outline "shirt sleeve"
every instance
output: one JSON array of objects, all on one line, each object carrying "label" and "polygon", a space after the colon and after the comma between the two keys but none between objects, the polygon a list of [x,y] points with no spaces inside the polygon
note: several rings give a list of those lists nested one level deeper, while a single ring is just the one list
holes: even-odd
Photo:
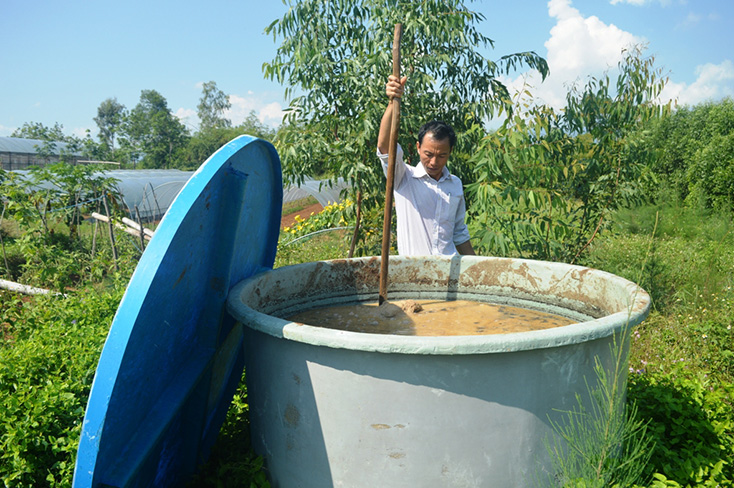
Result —
[{"label": "shirt sleeve", "polygon": [[[400,144],[397,145],[396,162],[394,180],[394,188],[397,188],[402,181],[406,172],[404,160],[404,153]],[[385,176],[387,176],[389,157],[389,155],[381,153],[379,149],[377,149],[377,155],[381,162]]]}]

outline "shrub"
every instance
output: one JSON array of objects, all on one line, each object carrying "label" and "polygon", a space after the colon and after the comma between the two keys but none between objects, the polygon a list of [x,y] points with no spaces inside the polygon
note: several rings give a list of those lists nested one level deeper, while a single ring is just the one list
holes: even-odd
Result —
[{"label": "shrub", "polygon": [[0,299],[3,311],[0,321],[7,324],[0,356],[0,478],[7,487],[23,487],[68,486],[72,476],[82,421],[97,362],[112,319],[122,295],[122,287],[106,292],[87,290],[82,294],[63,298],[56,296],[43,296],[24,301],[4,294]]},{"label": "shrub", "polygon": [[641,417],[649,420],[649,431],[655,443],[647,470],[649,474],[658,473],[657,480],[674,480],[684,486],[731,486],[734,481],[734,465],[730,456],[734,449],[734,385],[720,385],[716,388],[704,378],[691,379],[675,371],[667,374],[632,374],[629,379],[629,396],[638,406]]}]

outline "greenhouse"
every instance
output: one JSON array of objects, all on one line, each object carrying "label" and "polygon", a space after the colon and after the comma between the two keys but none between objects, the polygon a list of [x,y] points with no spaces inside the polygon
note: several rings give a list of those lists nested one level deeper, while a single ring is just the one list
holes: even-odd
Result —
[{"label": "greenhouse", "polygon": [[[32,139],[9,137],[0,137],[0,169],[7,170],[23,170],[33,166],[43,166],[59,162],[62,158],[74,164],[82,158],[82,154],[71,150],[68,144],[61,142],[54,142]],[[64,158],[60,157],[64,153]]]},{"label": "greenhouse", "polygon": [[[166,212],[173,201],[194,172],[171,169],[145,169],[141,170],[110,170],[104,172],[104,176],[117,180],[116,186],[121,196],[125,208],[130,218],[136,220],[136,207],[142,220],[147,221],[159,220]],[[347,187],[342,178],[335,184],[321,180],[307,179],[299,186],[289,186],[284,188],[283,203],[294,201],[310,197],[314,198],[324,207],[331,203],[341,201],[340,192]],[[16,173],[27,175],[29,170],[21,170]]]}]

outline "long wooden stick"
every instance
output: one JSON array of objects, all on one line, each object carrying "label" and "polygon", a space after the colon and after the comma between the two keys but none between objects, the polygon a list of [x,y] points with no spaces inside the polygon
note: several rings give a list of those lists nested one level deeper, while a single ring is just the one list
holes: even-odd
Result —
[{"label": "long wooden stick", "polygon": [[[394,181],[397,147],[400,117],[400,98],[393,98],[391,102],[392,106],[392,120],[389,144],[387,178],[384,215],[382,247],[379,292],[379,298],[378,303],[381,304],[387,301],[387,292],[390,238],[390,229],[391,227]],[[402,35],[402,24],[396,24],[395,27],[392,53],[393,65],[393,75],[400,79],[400,43]]]},{"label": "long wooden stick", "polygon": [[107,201],[107,198],[106,194],[103,194],[103,202],[106,214],[109,219],[108,224],[108,229],[109,235],[112,251],[115,271],[119,271],[118,256],[115,242],[113,226],[112,222],[111,215]]}]

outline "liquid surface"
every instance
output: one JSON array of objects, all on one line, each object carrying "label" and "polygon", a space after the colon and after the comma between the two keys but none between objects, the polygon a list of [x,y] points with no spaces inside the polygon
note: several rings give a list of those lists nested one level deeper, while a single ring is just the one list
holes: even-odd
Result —
[{"label": "liquid surface", "polygon": [[427,336],[480,335],[533,331],[569,325],[577,321],[558,315],[517,307],[465,300],[446,301],[438,300],[395,300],[378,307],[376,303],[343,305],[312,309],[287,318],[291,321],[328,328],[355,332],[385,334]]}]

